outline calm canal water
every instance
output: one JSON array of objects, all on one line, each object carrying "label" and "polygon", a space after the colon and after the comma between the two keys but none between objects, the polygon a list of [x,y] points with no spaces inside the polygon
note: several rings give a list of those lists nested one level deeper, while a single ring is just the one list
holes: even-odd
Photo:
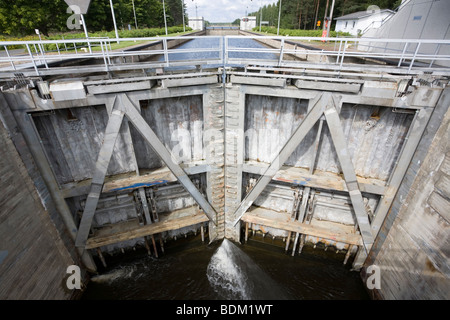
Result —
[{"label": "calm canal water", "polygon": [[[174,61],[195,60],[216,59],[220,59],[220,54],[217,50],[220,46],[220,38],[212,37],[199,37],[176,47],[176,49],[204,49],[196,52],[169,53],[169,61],[174,62]],[[260,60],[278,60],[278,55],[271,53],[256,53],[252,51],[245,52],[229,52],[229,58],[236,59],[252,59],[252,58]],[[228,48],[249,48],[250,50],[255,49],[267,49],[267,47],[260,43],[252,39],[248,39],[230,38],[228,44]],[[164,56],[159,56],[158,61],[164,61]],[[221,65],[213,65],[208,66],[211,67],[221,67]],[[215,51],[211,52],[205,50],[209,50],[214,49]],[[180,67],[176,67],[175,69],[180,69]],[[173,67],[168,69],[174,69]]]},{"label": "calm canal water", "polygon": [[163,255],[158,258],[149,257],[145,252],[119,255],[108,262],[109,266],[101,275],[93,278],[83,296],[85,300],[107,299],[112,300],[330,300],[347,299],[356,300],[369,299],[358,273],[350,271],[350,266],[343,266],[344,254],[305,247],[301,255],[292,256],[284,253],[284,248],[257,241],[250,241],[246,245],[237,244],[227,240],[209,245],[203,244],[197,238],[186,242],[178,243],[179,241],[167,244]]}]

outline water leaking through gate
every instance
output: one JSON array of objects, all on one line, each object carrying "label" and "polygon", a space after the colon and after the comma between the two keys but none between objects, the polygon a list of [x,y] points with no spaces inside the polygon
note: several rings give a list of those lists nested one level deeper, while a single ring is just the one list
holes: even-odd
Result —
[{"label": "water leaking through gate", "polygon": [[203,246],[198,239],[189,239],[181,245],[179,241],[166,245],[166,254],[157,259],[138,253],[123,255],[99,276],[93,278],[82,299],[91,300],[111,299],[116,300],[290,300],[369,299],[357,272],[351,272],[348,267],[343,267],[341,254],[307,248],[301,255],[293,257],[286,255],[281,247],[262,243],[256,240],[246,245],[240,245],[227,240]]}]

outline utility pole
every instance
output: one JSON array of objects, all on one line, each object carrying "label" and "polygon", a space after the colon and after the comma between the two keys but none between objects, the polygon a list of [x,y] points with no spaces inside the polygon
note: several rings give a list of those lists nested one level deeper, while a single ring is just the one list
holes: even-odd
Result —
[{"label": "utility pole", "polygon": [[185,15],[184,4],[184,0],[181,0],[182,4],[182,14],[183,28],[183,32],[186,32],[185,25]]},{"label": "utility pole", "polygon": [[138,29],[138,27],[136,15],[134,0],[132,0],[133,12],[134,13],[135,25],[136,29]]},{"label": "utility pole", "polygon": [[[260,21],[259,28],[259,32],[261,32],[262,24],[262,8],[263,10],[262,4],[262,0],[260,2],[260,10],[259,8],[260,12]],[[254,0],[250,0],[252,1]]]},{"label": "utility pole", "polygon": [[281,12],[282,0],[279,0],[279,12],[278,21],[277,36],[279,35],[280,23],[281,16]]},{"label": "utility pole", "polygon": [[323,27],[323,31],[325,31],[326,25],[327,16],[329,3],[329,0],[327,0],[326,5],[324,17],[323,24],[322,22]]},{"label": "utility pole", "polygon": [[330,30],[333,16],[334,7],[335,3],[335,0],[333,0],[332,3],[331,9],[330,12],[330,19],[328,25],[327,32],[327,36],[328,38],[330,34]]},{"label": "utility pole", "polygon": [[113,22],[115,30],[116,40],[117,38],[117,43],[120,43],[118,31],[115,17],[114,9],[112,0],[110,0],[110,5],[112,13]]},{"label": "utility pole", "polygon": [[316,0],[317,2],[316,6],[315,6],[316,8],[315,15],[314,30],[318,29],[317,28],[318,16],[318,12],[319,8],[320,0]]},{"label": "utility pole", "polygon": [[262,24],[262,8],[263,10],[262,5],[262,0],[260,2],[260,21],[259,32],[261,32]]},{"label": "utility pole", "polygon": [[165,29],[165,33],[167,37],[168,34],[167,23],[166,16],[165,5],[165,1],[163,0],[163,9],[164,17]]}]

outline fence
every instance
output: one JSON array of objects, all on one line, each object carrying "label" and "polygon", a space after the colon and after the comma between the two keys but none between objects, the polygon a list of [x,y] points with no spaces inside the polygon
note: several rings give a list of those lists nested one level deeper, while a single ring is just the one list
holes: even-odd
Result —
[{"label": "fence", "polygon": [[[70,71],[76,73],[153,68],[163,67],[198,66],[224,67],[235,66],[259,66],[313,68],[362,71],[369,70],[390,70],[404,74],[429,72],[433,71],[448,75],[450,63],[450,40],[414,40],[392,39],[342,38],[285,37],[256,36],[192,36],[156,38],[134,38],[120,39],[120,43],[127,42],[131,45],[138,41],[147,43],[146,47],[113,50],[111,44],[118,39],[98,38],[42,41],[0,42],[0,47],[5,50],[0,59],[0,78],[7,78],[16,73],[22,73],[26,76],[38,76],[67,73],[67,67],[62,67],[60,62],[69,62],[77,68],[72,67]],[[171,48],[171,43],[181,40],[190,44]],[[18,46],[25,47],[24,52],[13,51],[9,49]],[[95,63],[84,65],[80,62],[86,59],[94,59]],[[45,50],[45,48],[56,48],[56,50]],[[369,66],[366,61],[372,62]]]}]

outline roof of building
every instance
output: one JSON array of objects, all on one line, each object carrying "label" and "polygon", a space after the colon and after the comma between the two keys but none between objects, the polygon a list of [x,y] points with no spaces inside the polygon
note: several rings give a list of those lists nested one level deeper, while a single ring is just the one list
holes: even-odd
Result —
[{"label": "roof of building", "polygon": [[[361,11],[357,12],[342,16],[334,19],[335,20],[356,20],[371,16],[378,12],[376,11],[370,11],[372,12],[364,11]],[[394,11],[387,9],[383,9],[379,11],[379,13],[382,13],[387,12],[392,14],[396,13]]]}]

